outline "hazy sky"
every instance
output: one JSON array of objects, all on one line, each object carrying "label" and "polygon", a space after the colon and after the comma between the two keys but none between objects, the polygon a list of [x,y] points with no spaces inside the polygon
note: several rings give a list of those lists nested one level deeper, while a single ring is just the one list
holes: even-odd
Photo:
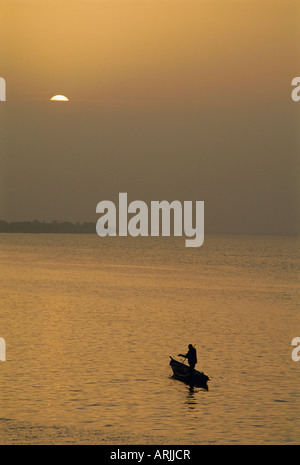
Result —
[{"label": "hazy sky", "polygon": [[[0,218],[7,220],[46,220],[97,221],[96,206],[100,200],[117,200],[119,192],[128,192],[129,200],[204,200],[207,232],[258,233],[299,233],[299,138],[300,104],[291,100],[291,78],[300,75],[300,2],[296,0],[50,0],[1,0],[0,5],[1,26],[0,37],[0,76],[5,78],[7,86],[7,102],[0,102],[1,196]],[[50,98],[57,93],[67,95],[70,103],[50,102]]]}]

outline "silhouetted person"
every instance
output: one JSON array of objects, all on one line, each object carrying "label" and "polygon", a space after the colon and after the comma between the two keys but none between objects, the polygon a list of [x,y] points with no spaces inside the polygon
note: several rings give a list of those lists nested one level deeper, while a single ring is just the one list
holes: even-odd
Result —
[{"label": "silhouetted person", "polygon": [[190,368],[191,373],[192,375],[194,373],[194,369],[197,362],[197,353],[195,347],[194,348],[192,344],[189,344],[188,349],[189,349],[186,355],[181,354],[177,355],[180,356],[187,358]]}]

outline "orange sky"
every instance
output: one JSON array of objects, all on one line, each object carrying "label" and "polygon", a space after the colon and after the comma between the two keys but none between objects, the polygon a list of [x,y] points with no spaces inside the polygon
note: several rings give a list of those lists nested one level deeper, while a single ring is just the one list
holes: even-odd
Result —
[{"label": "orange sky", "polygon": [[[284,233],[299,231],[299,104],[291,100],[291,80],[300,73],[300,2],[295,0],[3,0],[0,4],[1,23],[0,38],[0,75],[7,80],[7,101],[0,104],[1,193],[0,217],[8,221],[29,219],[85,221],[96,220],[95,208],[100,200],[117,200],[119,192],[128,192],[129,200],[205,200],[206,229],[213,232]],[[55,94],[67,95],[70,103],[57,103],[48,101]]]},{"label": "orange sky", "polygon": [[208,100],[217,100],[226,94],[231,100],[247,96],[247,88],[251,87],[252,99],[279,90],[276,84],[283,74],[297,75],[300,63],[298,56],[300,39],[298,23],[299,17],[299,2],[292,0],[242,0],[229,0],[52,0],[48,2],[37,0],[3,0],[5,25],[1,32],[5,58],[2,62],[2,73],[10,82],[11,92],[19,98],[35,92],[37,97],[44,98],[50,93],[68,93],[74,99],[99,99],[103,101],[158,102],[162,103],[191,105]]}]

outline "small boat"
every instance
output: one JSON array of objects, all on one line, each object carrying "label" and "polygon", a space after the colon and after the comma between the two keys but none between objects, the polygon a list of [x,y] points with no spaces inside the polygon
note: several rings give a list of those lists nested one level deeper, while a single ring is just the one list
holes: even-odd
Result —
[{"label": "small boat", "polygon": [[170,355],[170,365],[173,371],[173,378],[183,382],[193,387],[199,387],[208,390],[207,382],[210,378],[202,372],[195,370],[192,374],[189,366],[174,359]]}]

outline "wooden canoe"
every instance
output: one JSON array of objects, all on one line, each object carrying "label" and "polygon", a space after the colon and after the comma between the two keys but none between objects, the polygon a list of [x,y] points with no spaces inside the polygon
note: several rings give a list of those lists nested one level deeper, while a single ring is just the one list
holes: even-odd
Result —
[{"label": "wooden canoe", "polygon": [[192,375],[189,366],[174,359],[170,355],[170,365],[173,371],[173,378],[183,382],[191,386],[198,387],[208,390],[208,386],[207,384],[209,377],[202,372],[195,370]]}]

